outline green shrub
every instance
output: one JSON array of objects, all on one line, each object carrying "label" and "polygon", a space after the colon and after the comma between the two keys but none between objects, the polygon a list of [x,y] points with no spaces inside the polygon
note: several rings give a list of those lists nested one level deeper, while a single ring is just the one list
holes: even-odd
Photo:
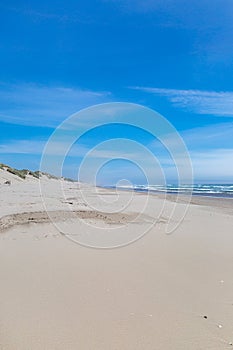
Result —
[{"label": "green shrub", "polygon": [[8,167],[7,170],[8,172],[21,178],[24,179],[26,178],[25,172],[23,171],[18,170],[10,167]]}]

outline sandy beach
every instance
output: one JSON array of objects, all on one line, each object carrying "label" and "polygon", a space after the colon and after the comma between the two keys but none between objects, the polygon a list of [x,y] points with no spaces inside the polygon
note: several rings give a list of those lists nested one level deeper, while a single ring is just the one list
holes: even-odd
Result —
[{"label": "sandy beach", "polygon": [[[0,350],[87,350],[91,349],[104,350],[146,350],[229,349],[233,347],[233,232],[233,199],[193,198],[184,218],[173,233],[168,235],[165,231],[168,215],[174,204],[171,196],[163,207],[163,198],[151,195],[147,207],[141,212],[148,198],[147,194],[135,194],[125,191],[116,193],[112,190],[101,189],[73,182],[62,181],[63,197],[57,189],[61,184],[60,180],[43,178],[43,201],[38,180],[28,176],[25,181],[0,169],[1,198],[0,203]],[[133,242],[117,249],[92,249],[77,243],[91,244],[100,238],[100,245],[111,235],[110,227],[122,227]],[[69,224],[77,230],[77,241],[69,239]],[[103,230],[108,236],[94,237],[95,232]],[[185,201],[176,204],[182,213],[185,209]],[[60,234],[59,227],[67,228],[68,235]],[[136,234],[149,229],[140,239]],[[90,240],[84,241],[89,233],[87,226],[90,230]],[[11,185],[3,184],[11,180]],[[51,212],[47,214],[48,205]],[[119,239],[124,236],[120,232]],[[60,223],[57,227],[53,224]]]}]

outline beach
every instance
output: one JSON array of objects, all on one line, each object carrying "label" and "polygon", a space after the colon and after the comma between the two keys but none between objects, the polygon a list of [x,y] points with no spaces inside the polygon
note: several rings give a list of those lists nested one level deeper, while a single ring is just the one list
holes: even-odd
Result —
[{"label": "beach", "polygon": [[[0,205],[0,350],[70,350],[77,349],[120,350],[211,349],[229,349],[233,347],[233,232],[233,199],[206,198],[195,196],[188,206],[184,198],[176,204],[177,216],[173,216],[171,221],[176,229],[168,234],[165,227],[174,204],[174,197],[169,195],[164,206],[164,198],[158,195],[149,195],[145,193],[133,193],[133,201],[131,192],[97,188],[89,185],[43,177],[42,191],[38,179],[29,176],[23,180],[0,169],[1,200]],[[113,241],[109,238],[112,227],[120,227],[123,231],[116,234]],[[77,229],[77,235],[69,234],[69,227]],[[107,232],[104,236],[95,235],[96,230]],[[128,239],[123,240],[124,228]],[[63,192],[58,191],[62,182]]]}]

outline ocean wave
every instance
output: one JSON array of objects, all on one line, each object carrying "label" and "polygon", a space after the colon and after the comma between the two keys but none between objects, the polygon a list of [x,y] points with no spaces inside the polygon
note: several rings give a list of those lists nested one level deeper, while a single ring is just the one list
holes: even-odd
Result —
[{"label": "ocean wave", "polygon": [[183,185],[180,186],[171,184],[165,185],[158,185],[142,185],[122,186],[118,186],[119,189],[132,190],[144,192],[178,193],[180,194],[191,193],[194,195],[203,195],[214,196],[233,197],[233,184],[205,184]]}]

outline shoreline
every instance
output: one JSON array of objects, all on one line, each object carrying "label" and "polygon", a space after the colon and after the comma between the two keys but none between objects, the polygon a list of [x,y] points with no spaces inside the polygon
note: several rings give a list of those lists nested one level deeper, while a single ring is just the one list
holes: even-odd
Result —
[{"label": "shoreline", "polygon": [[[76,199],[73,195],[73,191],[79,191],[80,186],[86,189],[95,195],[107,194],[110,197],[115,195],[116,188],[109,188],[97,186],[96,187],[86,184],[82,184],[75,182],[64,182],[63,182],[72,196],[65,199],[54,196],[55,201],[50,210],[46,211],[44,207],[43,202],[39,189],[38,182],[20,182],[15,184],[10,187],[2,185],[6,194],[14,193],[18,189],[19,193],[26,194],[32,192],[34,199],[34,203],[23,203],[23,198],[19,194],[18,203],[13,204],[13,198],[8,205],[1,208],[0,225],[0,231],[5,231],[16,225],[20,225],[30,223],[50,223],[52,218],[55,222],[60,220],[60,218],[71,220],[74,216],[81,219],[90,218],[100,220],[102,216],[107,218],[103,221],[110,221],[114,222],[114,218],[108,219],[108,206],[105,207],[104,211],[93,210],[80,200],[78,194]],[[182,194],[178,194],[158,193],[146,191],[139,191],[117,188],[123,194],[134,194],[138,197],[150,197],[156,200],[169,204],[175,203],[178,205],[186,204],[188,207],[193,206],[204,207],[210,211],[219,212],[224,214],[233,215],[233,198],[217,197],[198,195],[192,196],[189,198]],[[47,183],[48,188],[51,187],[51,190],[60,186],[60,180],[48,180]]]},{"label": "shoreline", "polygon": [[112,187],[96,186],[96,187],[108,189],[116,189],[120,191],[127,191],[139,193],[149,193],[153,195],[163,195],[161,194],[167,195],[171,195],[188,196],[190,195],[194,197],[198,197],[217,198],[215,199],[220,198],[233,199],[233,192],[232,194],[216,193],[206,193],[200,194],[202,193],[197,193],[190,191],[190,193],[181,192],[177,191],[160,191],[143,189],[131,188],[133,189],[128,188],[118,187]]},{"label": "shoreline", "polygon": [[[190,195],[190,204],[197,205],[212,206],[210,207],[216,206],[216,208],[231,208],[233,209],[233,197],[224,197],[216,196],[208,195],[210,196],[196,194],[192,195]],[[130,190],[132,189],[115,188],[96,186],[96,188],[99,188],[107,191],[112,189],[113,190],[121,191],[125,192],[132,193],[132,192],[140,195],[149,195],[157,197],[155,198],[164,199],[173,202],[177,200],[178,202],[183,203],[187,203],[187,197],[185,194],[161,192],[149,191],[138,191],[134,189]]]}]

